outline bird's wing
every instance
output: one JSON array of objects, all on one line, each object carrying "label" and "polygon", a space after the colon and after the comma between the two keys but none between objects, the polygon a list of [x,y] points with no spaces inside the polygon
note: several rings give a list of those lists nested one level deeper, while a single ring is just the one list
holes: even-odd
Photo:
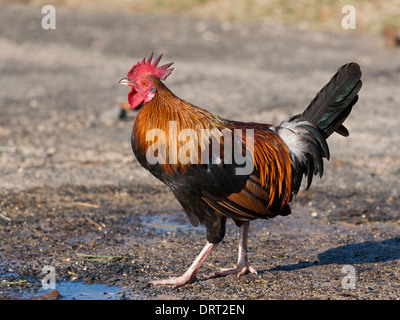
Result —
[{"label": "bird's wing", "polygon": [[[205,203],[219,213],[233,218],[239,220],[249,220],[259,218],[270,218],[278,215],[286,215],[290,213],[290,208],[288,204],[291,198],[292,190],[292,164],[287,147],[275,132],[265,127],[260,128],[256,125],[247,124],[247,128],[254,128],[253,140],[253,144],[250,148],[246,143],[246,148],[250,151],[254,164],[251,174],[245,177],[244,184],[239,191],[233,192],[223,197],[204,189],[202,198]],[[223,174],[227,174],[226,170]]]},{"label": "bird's wing", "polygon": [[268,188],[263,187],[256,176],[252,175],[247,180],[245,187],[239,193],[233,193],[226,197],[217,197],[205,191],[202,198],[205,203],[219,213],[237,220],[250,220],[260,218],[266,219],[274,217],[277,215],[287,215],[291,212],[288,204],[286,203],[282,205],[282,201],[278,198],[270,204],[269,193]]}]

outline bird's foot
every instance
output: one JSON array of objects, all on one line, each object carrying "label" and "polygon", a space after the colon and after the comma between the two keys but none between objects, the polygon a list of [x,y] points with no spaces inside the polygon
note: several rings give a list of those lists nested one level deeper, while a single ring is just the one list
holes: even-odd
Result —
[{"label": "bird's foot", "polygon": [[244,262],[240,262],[236,268],[226,268],[220,269],[220,271],[214,273],[213,276],[215,277],[220,276],[224,276],[233,274],[237,274],[237,277],[240,277],[244,275],[248,272],[252,273],[257,275],[258,273],[249,263],[248,261],[242,261]]},{"label": "bird's foot", "polygon": [[150,283],[154,285],[170,285],[174,288],[180,287],[193,282],[197,280],[196,276],[199,269],[205,260],[212,251],[219,243],[212,244],[214,243],[207,242],[207,243],[196,259],[189,268],[182,276],[176,277],[172,277],[168,279],[151,281]]},{"label": "bird's foot", "polygon": [[172,285],[173,288],[177,288],[193,282],[197,280],[197,278],[194,274],[194,276],[188,275],[186,273],[181,276],[177,277],[172,277],[167,279],[151,281],[150,283],[154,285]]}]

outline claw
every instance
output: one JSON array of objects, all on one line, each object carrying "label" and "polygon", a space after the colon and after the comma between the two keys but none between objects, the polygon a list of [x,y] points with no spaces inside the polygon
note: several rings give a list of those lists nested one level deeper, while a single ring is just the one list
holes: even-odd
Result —
[{"label": "claw", "polygon": [[257,270],[252,267],[247,261],[244,265],[238,265],[238,267],[234,268],[226,268],[220,269],[220,271],[213,274],[214,277],[220,276],[224,276],[233,274],[237,274],[237,277],[239,277],[243,276],[248,272],[258,275],[258,274]]},{"label": "claw", "polygon": [[167,279],[161,280],[155,280],[150,282],[151,284],[156,285],[172,285],[172,288],[177,288],[193,282],[197,280],[197,278],[196,276],[192,277],[188,275],[184,274],[182,276],[178,277],[172,277]]}]

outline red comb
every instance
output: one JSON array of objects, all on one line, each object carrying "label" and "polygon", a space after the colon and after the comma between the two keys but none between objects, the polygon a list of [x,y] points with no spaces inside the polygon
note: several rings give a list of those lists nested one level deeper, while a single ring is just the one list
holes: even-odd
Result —
[{"label": "red comb", "polygon": [[138,76],[147,74],[148,75],[153,75],[161,80],[165,80],[172,72],[174,68],[169,68],[173,63],[173,62],[166,64],[162,66],[158,67],[157,66],[163,55],[161,54],[152,64],[152,60],[154,53],[152,53],[146,62],[145,58],[140,62],[133,66],[127,75],[128,79],[136,79]]}]

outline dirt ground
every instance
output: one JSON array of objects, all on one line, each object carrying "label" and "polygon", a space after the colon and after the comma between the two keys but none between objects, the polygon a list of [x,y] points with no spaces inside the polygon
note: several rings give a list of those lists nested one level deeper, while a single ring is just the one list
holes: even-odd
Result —
[{"label": "dirt ground", "polygon": [[[400,116],[400,48],[384,48],[382,38],[355,34],[350,30],[341,30],[339,20],[337,33],[325,33],[264,22],[252,23],[219,22],[182,17],[57,7],[57,30],[43,30],[41,7],[0,3],[0,299],[27,298],[42,294],[43,266],[55,267],[56,284],[67,282],[109,285],[119,287],[116,299],[400,299]],[[128,91],[117,83],[132,65],[152,52],[164,54],[163,62],[174,61],[175,70],[166,83],[177,96],[232,119],[261,121],[276,124],[294,114],[301,112],[342,64],[356,60],[362,67],[364,84],[358,102],[347,122],[351,137],[330,137],[331,156],[322,180],[316,178],[309,192],[302,191],[292,205],[293,215],[265,221],[257,220],[250,225],[249,260],[260,273],[237,278],[233,276],[214,278],[209,277],[218,268],[233,266],[236,261],[238,233],[233,223],[229,222],[225,239],[200,270],[198,282],[177,289],[150,285],[148,280],[182,274],[205,244],[205,229],[191,227],[179,205],[167,188],[140,167],[130,150],[130,136],[135,113],[130,112],[121,120],[116,102],[125,101]],[[355,288],[346,288],[348,276],[353,276]]]}]

